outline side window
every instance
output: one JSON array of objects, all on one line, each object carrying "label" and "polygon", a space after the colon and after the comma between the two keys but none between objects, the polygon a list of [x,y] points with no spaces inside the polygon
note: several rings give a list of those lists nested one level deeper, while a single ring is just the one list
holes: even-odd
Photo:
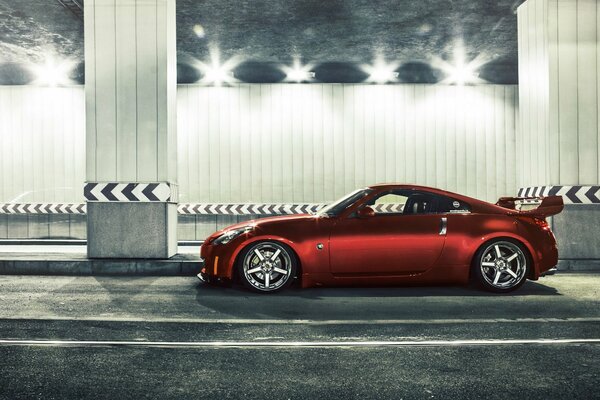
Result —
[{"label": "side window", "polygon": [[457,200],[452,198],[423,191],[407,189],[400,190],[382,193],[375,199],[371,199],[367,205],[371,207],[377,215],[406,214],[404,215],[426,214],[449,213],[461,213],[470,212],[470,206],[466,203]]},{"label": "side window", "polygon": [[408,197],[403,195],[399,193],[387,193],[375,199],[374,203],[369,206],[373,209],[377,215],[382,214],[398,214],[402,213]]},{"label": "side window", "polygon": [[436,212],[435,208],[436,202],[435,196],[429,193],[417,191],[412,191],[408,197],[405,205],[403,210],[403,214],[431,214]]},{"label": "side window", "polygon": [[443,196],[438,196],[436,211],[438,213],[461,213],[470,212],[470,207],[468,204],[449,197]]}]

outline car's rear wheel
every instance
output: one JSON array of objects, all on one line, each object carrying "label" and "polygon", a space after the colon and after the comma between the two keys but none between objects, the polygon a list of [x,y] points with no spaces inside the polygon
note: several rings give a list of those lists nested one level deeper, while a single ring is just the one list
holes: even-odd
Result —
[{"label": "car's rear wheel", "polygon": [[281,243],[273,241],[261,241],[253,244],[244,249],[240,257],[240,263],[238,267],[239,275],[241,280],[244,285],[251,290],[262,293],[271,293],[279,291],[290,285],[296,275],[297,267],[297,262],[293,251],[287,246]]},{"label": "car's rear wheel", "polygon": [[499,293],[504,293],[512,291],[520,287],[526,281],[529,274],[530,263],[527,251],[522,244],[510,239],[496,239],[487,243],[478,250],[475,256],[473,268],[475,276],[482,287],[487,290]]}]

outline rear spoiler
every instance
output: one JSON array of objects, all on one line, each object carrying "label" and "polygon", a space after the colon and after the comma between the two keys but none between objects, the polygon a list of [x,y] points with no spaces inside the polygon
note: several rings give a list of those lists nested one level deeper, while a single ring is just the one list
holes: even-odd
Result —
[{"label": "rear spoiler", "polygon": [[[562,211],[564,206],[562,196],[548,196],[546,197],[501,197],[496,204],[497,205],[510,210],[514,210],[514,215],[533,216],[531,217],[545,218],[549,216],[556,215]],[[525,210],[517,210],[517,203],[524,204],[539,204],[536,208]]]}]

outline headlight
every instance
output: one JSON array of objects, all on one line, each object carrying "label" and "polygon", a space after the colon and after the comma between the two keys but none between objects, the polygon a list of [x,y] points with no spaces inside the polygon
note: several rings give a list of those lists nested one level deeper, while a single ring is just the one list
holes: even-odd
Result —
[{"label": "headlight", "polygon": [[252,226],[248,226],[240,228],[231,230],[225,232],[215,239],[211,244],[216,245],[226,244],[237,237],[250,231],[255,227]]}]

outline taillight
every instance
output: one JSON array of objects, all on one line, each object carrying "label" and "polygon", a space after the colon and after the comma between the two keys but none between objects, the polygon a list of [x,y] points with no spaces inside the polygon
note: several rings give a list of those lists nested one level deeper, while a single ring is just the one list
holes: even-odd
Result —
[{"label": "taillight", "polygon": [[550,229],[549,225],[545,219],[535,218],[533,218],[534,223],[542,229],[547,231],[551,230]]}]

